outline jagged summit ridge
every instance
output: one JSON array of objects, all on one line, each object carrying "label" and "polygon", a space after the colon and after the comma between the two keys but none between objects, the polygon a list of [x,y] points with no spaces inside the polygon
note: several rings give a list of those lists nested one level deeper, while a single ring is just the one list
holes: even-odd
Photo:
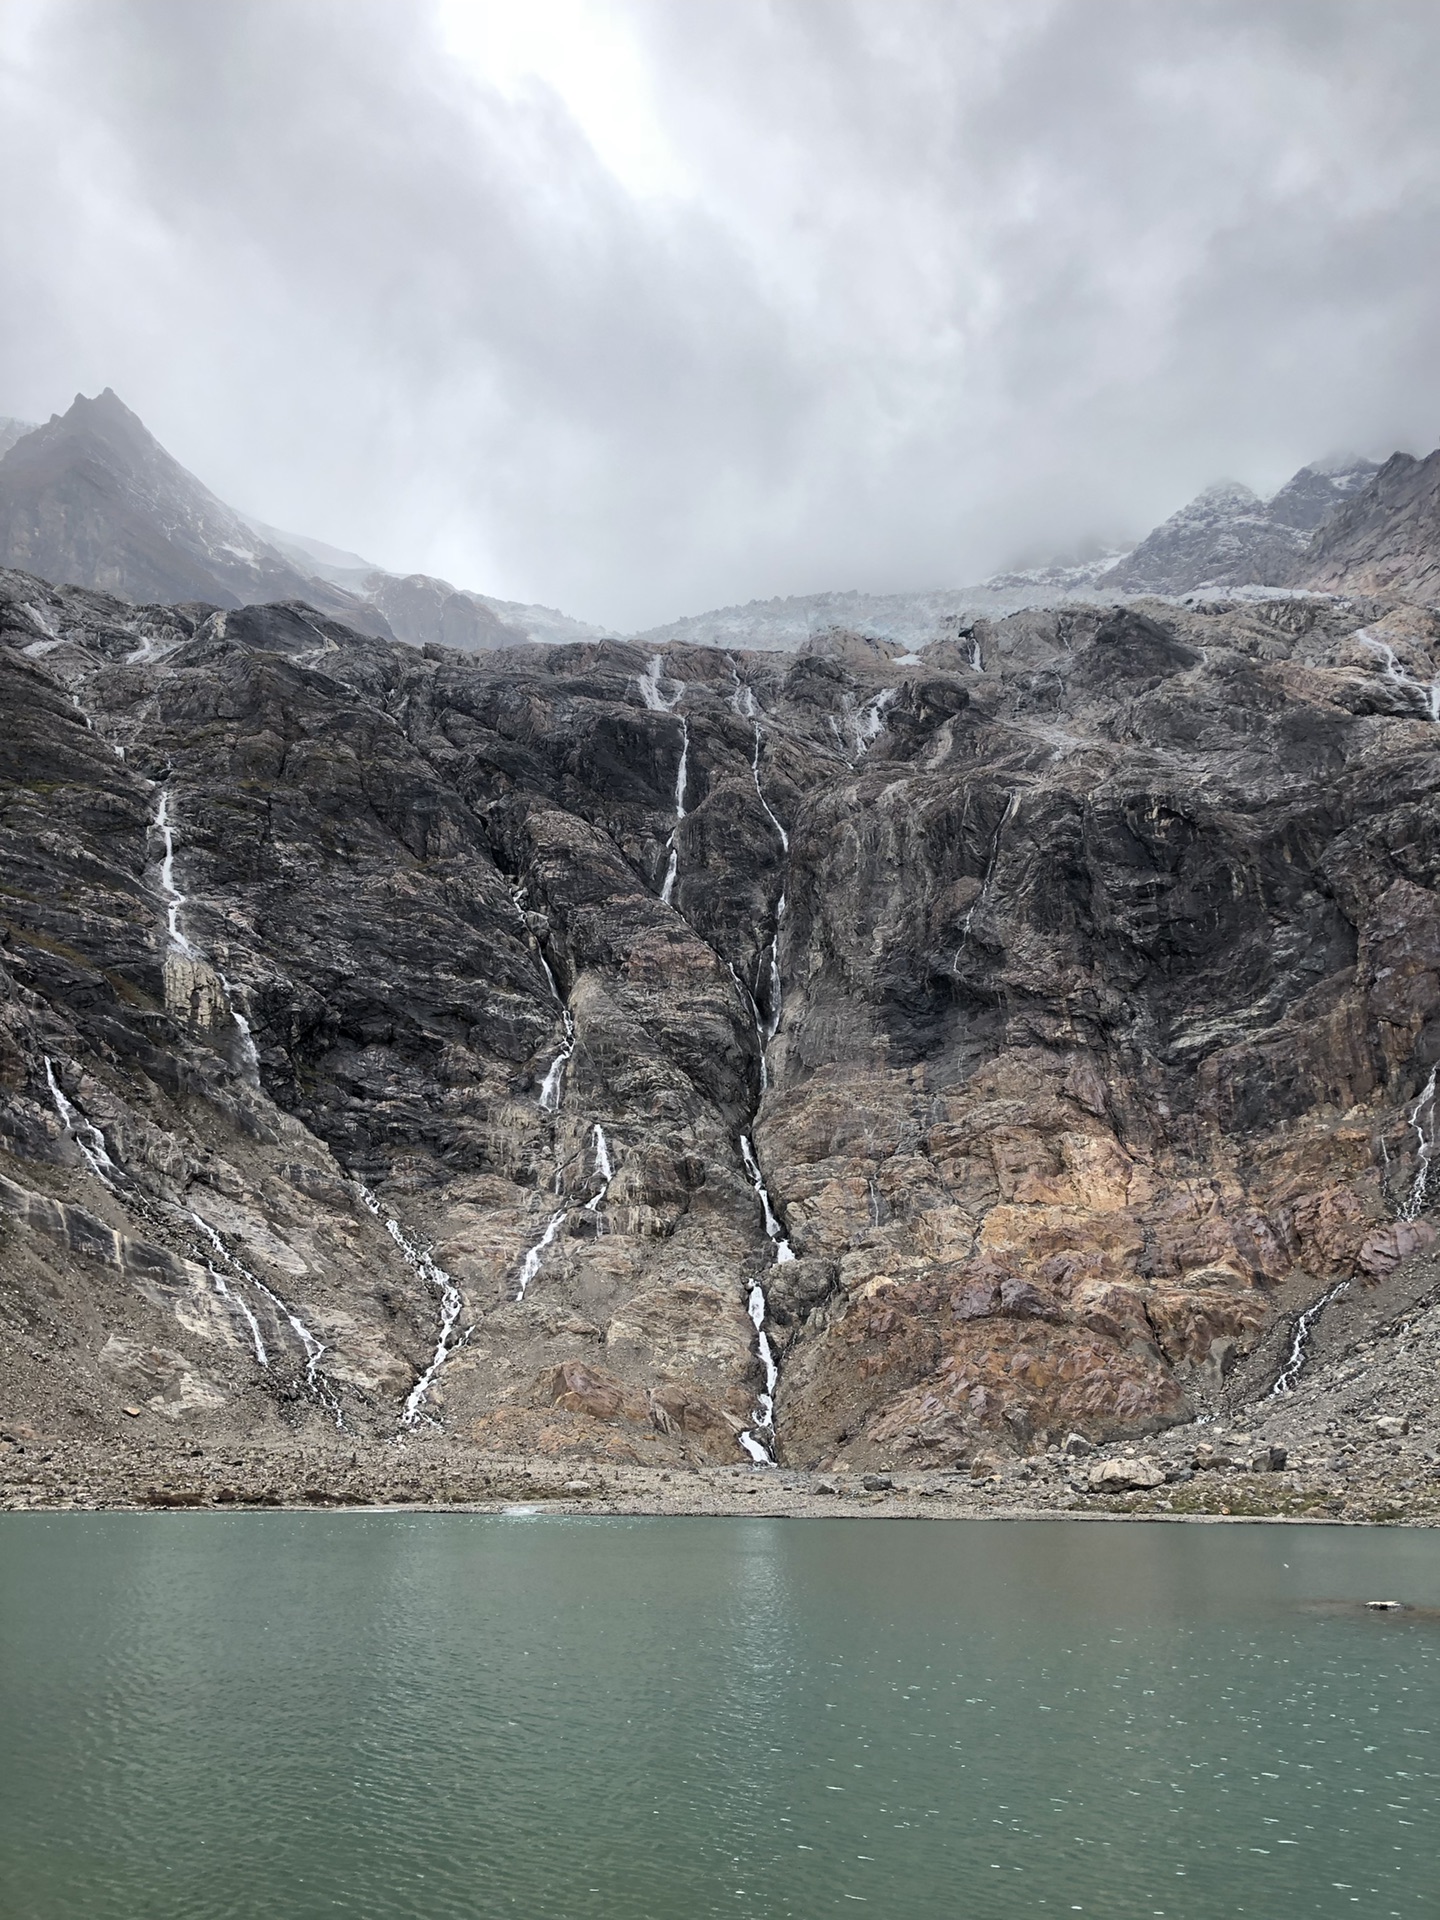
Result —
[{"label": "jagged summit ridge", "polygon": [[1375,462],[1355,460],[1345,465],[1305,466],[1267,501],[1239,481],[1228,480],[1207,488],[1158,527],[1128,555],[1096,580],[1099,589],[1182,595],[1200,590],[1255,586],[1283,587],[1297,583],[1313,534],[1376,473]]}]

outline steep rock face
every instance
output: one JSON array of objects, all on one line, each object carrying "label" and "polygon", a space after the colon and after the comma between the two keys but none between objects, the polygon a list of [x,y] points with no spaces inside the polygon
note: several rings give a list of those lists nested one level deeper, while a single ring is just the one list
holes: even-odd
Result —
[{"label": "steep rock face", "polygon": [[36,424],[9,417],[0,416],[0,455],[6,453],[16,442],[35,429]]},{"label": "steep rock face", "polygon": [[1358,456],[1349,455],[1302,468],[1268,501],[1268,517],[1272,523],[1311,533],[1333,518],[1345,504],[1365,489],[1379,469],[1378,463]]},{"label": "steep rock face", "polygon": [[126,1396],[153,1418],[229,1429],[334,1420],[378,1436],[409,1414],[501,1451],[936,1464],[1063,1435],[1143,1433],[1188,1416],[1287,1305],[1349,1277],[1363,1285],[1432,1240],[1425,1187],[1440,1036],[1440,735],[1430,717],[1440,631],[1419,610],[1310,601],[1237,608],[1069,609],[983,625],[900,666],[867,641],[835,635],[791,657],[597,644],[465,655],[375,641],[296,609],[137,609],[9,576],[0,606],[8,733],[0,751],[6,923],[0,954],[0,1197],[4,1396],[103,1431]]},{"label": "steep rock face", "polygon": [[1328,522],[1308,552],[1300,578],[1303,583],[1328,590],[1397,593],[1432,602],[1440,591],[1440,450],[1421,460],[1397,452],[1376,472],[1371,482]]},{"label": "steep rock face", "polygon": [[1317,530],[1365,486],[1376,470],[1373,462],[1351,459],[1303,468],[1268,501],[1244,486],[1230,481],[1207,489],[1152,532],[1096,583],[1101,590],[1173,594],[1247,585],[1283,585],[1293,580]]},{"label": "steep rock face", "polygon": [[353,597],[303,575],[172,458],[109,388],[92,400],[79,395],[67,413],[16,439],[0,459],[0,565],[22,569],[57,583],[73,583],[139,602],[203,602],[232,608],[248,601],[301,599],[377,632],[388,632],[384,622]]}]

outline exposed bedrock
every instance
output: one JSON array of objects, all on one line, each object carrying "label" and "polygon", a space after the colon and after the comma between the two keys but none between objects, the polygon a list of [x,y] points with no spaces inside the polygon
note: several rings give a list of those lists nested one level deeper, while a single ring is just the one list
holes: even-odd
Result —
[{"label": "exposed bedrock", "polygon": [[[463,656],[360,636],[305,608],[142,608],[0,575],[0,1276],[0,1392],[15,1411],[82,1432],[156,1419],[210,1433],[339,1423],[360,1438],[396,1432],[403,1409],[496,1451],[743,1460],[741,1434],[793,1464],[952,1465],[979,1451],[1147,1433],[1193,1416],[1285,1313],[1347,1278],[1363,1290],[1433,1244],[1427,1181],[1440,1031],[1440,732],[1430,717],[1440,628],[1417,608],[1327,600],[1021,614],[900,661],[842,634],[793,657],[600,643]],[[780,1368],[772,1428],[755,1312]]]}]

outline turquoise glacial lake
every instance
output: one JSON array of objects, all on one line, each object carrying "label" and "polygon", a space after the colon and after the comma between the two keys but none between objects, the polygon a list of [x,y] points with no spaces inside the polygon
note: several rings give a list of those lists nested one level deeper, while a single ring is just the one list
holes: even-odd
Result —
[{"label": "turquoise glacial lake", "polygon": [[[0,1515],[0,1911],[6,1920],[456,1920],[494,1916],[632,1920],[852,1915],[858,1904],[892,1920],[986,1920],[1083,1914],[1102,1920],[1388,1916],[1435,1920],[1440,1907],[1440,1533],[1313,1528],[969,1522],[571,1518],[517,1514]],[[1366,1613],[1371,1597],[1409,1602],[1407,1613]]]}]

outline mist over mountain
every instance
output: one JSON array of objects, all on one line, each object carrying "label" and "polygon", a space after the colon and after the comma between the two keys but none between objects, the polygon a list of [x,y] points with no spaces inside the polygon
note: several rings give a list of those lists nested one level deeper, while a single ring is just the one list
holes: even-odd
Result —
[{"label": "mist over mountain", "polygon": [[[39,428],[19,429],[0,462],[0,562],[62,584],[83,585],[134,599],[236,606],[248,600],[302,602],[369,632],[472,652],[516,643],[594,640],[607,631],[552,608],[510,602],[427,575],[390,573],[353,552],[278,528],[229,508],[168,454],[109,389]],[[842,589],[690,614],[636,636],[643,644],[796,649],[816,634],[845,629],[906,650],[923,647],[972,621],[1036,607],[1109,603],[1117,597],[1259,588],[1290,590],[1346,578],[1339,545],[1321,548],[1321,536],[1345,507],[1360,550],[1371,556],[1362,583],[1387,590],[1432,577],[1418,553],[1440,551],[1430,466],[1399,455],[1382,470],[1371,460],[1350,456],[1305,466],[1266,501],[1234,481],[1207,489],[1133,547],[997,574],[967,586],[881,596]],[[1392,553],[1376,574],[1377,528],[1398,513]]]}]

